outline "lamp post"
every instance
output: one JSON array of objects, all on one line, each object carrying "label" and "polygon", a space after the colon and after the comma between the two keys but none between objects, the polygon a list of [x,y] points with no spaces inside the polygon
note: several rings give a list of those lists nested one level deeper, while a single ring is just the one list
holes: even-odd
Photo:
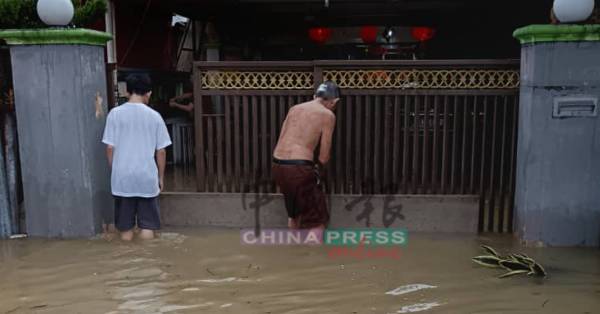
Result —
[{"label": "lamp post", "polygon": [[71,21],[74,15],[74,8],[71,0],[39,0],[37,4],[37,11],[38,15],[42,21],[46,24],[50,26],[64,26],[68,25]]}]

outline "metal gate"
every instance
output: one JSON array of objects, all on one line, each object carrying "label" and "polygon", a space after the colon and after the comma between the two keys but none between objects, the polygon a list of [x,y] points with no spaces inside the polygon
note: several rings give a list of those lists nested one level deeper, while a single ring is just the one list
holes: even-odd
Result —
[{"label": "metal gate", "polygon": [[195,106],[197,187],[199,192],[237,193],[242,192],[277,192],[271,180],[271,155],[288,108],[296,104],[311,99],[315,86],[324,80],[333,80],[342,88],[342,99],[336,112],[337,121],[332,150],[332,159],[326,175],[326,189],[333,194],[476,194],[480,196],[480,231],[511,232],[512,224],[519,79],[518,60],[461,60],[457,61],[325,61],[303,62],[199,62],[195,64],[195,94],[199,96]]}]

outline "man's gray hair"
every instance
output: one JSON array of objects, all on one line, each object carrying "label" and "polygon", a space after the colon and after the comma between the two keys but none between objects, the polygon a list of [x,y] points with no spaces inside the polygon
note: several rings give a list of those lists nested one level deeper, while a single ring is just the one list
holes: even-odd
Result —
[{"label": "man's gray hair", "polygon": [[322,98],[325,100],[332,100],[338,98],[340,98],[340,90],[339,88],[334,82],[330,81],[325,81],[318,87],[315,93],[316,98],[317,97]]}]

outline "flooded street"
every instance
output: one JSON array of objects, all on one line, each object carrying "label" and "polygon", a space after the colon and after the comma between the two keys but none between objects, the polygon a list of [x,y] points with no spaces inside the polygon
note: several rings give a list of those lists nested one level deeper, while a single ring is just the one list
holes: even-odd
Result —
[{"label": "flooded street", "polygon": [[[400,259],[360,259],[349,257],[330,258],[327,246],[252,246],[240,244],[240,234],[238,229],[204,229],[165,229],[161,239],[140,243],[109,242],[101,239],[67,241],[32,239],[0,241],[0,313],[298,313],[600,313],[600,249],[521,248],[511,236],[452,236],[410,233],[407,246],[402,247]],[[494,246],[501,252],[525,252],[546,267],[549,276],[545,279],[522,276],[498,279],[503,270],[485,268],[473,263],[470,258],[481,253],[479,246],[483,243]]]}]

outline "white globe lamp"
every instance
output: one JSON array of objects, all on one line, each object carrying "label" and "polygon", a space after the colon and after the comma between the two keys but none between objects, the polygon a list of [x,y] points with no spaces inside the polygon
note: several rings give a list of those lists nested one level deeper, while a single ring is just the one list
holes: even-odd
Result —
[{"label": "white globe lamp", "polygon": [[594,7],[594,0],[554,0],[553,9],[555,15],[558,20],[563,23],[571,23],[584,21],[589,18],[593,11]]},{"label": "white globe lamp", "polygon": [[50,26],[64,26],[68,25],[71,21],[73,17],[74,13],[74,8],[71,0],[39,0],[37,4],[37,12],[41,20],[46,24]]}]

